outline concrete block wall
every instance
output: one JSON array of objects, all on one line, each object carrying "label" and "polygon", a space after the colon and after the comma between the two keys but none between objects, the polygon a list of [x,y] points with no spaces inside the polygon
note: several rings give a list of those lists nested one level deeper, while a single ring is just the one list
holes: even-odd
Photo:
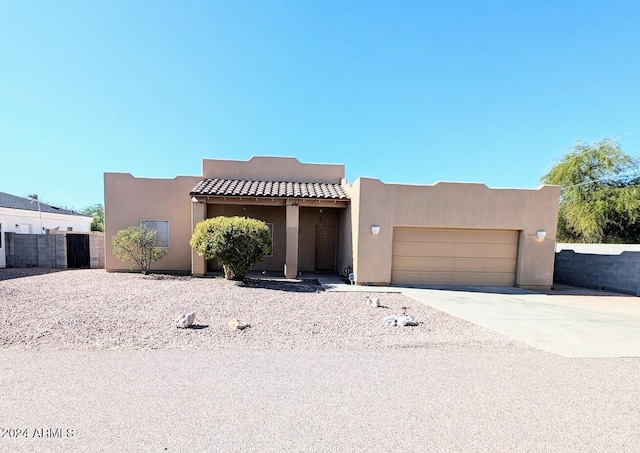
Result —
[{"label": "concrete block wall", "polygon": [[5,253],[6,261],[6,267],[14,267],[14,254],[13,249],[14,251],[15,233],[6,232],[4,238]]},{"label": "concrete block wall", "polygon": [[64,269],[68,266],[66,266],[67,261],[66,257],[67,253],[66,248],[66,235],[55,235],[51,237],[53,237],[55,242],[55,268]]},{"label": "concrete block wall", "polygon": [[603,289],[634,295],[640,295],[640,246],[633,245],[601,244],[558,244],[556,249],[554,279],[555,283],[564,283],[583,287]]},{"label": "concrete block wall", "polygon": [[6,248],[7,267],[25,268],[26,267],[38,267],[38,246],[37,235],[32,235],[12,233],[7,232],[5,235],[7,250]]},{"label": "concrete block wall", "polygon": [[[67,269],[67,251],[66,234],[62,233],[44,234],[46,235],[10,233],[5,234],[6,258],[6,266],[10,268],[24,268],[33,267]],[[104,233],[88,233],[89,238],[90,268],[95,269],[105,268]]]},{"label": "concrete block wall", "polygon": [[105,266],[105,243],[104,234],[94,234],[96,233],[90,235],[89,240],[90,238],[90,268],[95,269],[103,269]]}]

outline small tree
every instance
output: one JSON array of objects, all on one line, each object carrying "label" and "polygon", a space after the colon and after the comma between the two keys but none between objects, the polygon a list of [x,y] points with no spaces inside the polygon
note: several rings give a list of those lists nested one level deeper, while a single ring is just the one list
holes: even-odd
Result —
[{"label": "small tree", "polygon": [[102,204],[96,204],[86,208],[81,211],[82,214],[93,217],[93,220],[91,224],[91,231],[97,231],[104,232],[104,208]]},{"label": "small tree", "polygon": [[166,251],[162,248],[156,246],[157,240],[157,233],[155,229],[150,229],[144,225],[132,226],[117,232],[112,238],[112,248],[114,255],[124,262],[132,262],[131,268],[137,266],[141,271],[145,275],[149,273],[152,262],[158,261],[166,255]]},{"label": "small tree", "polygon": [[223,267],[226,278],[232,280],[242,280],[252,266],[261,261],[264,255],[271,253],[271,234],[268,226],[263,221],[244,217],[225,217],[221,216],[199,222],[196,226],[190,242],[191,247],[195,249],[198,254],[208,259],[216,259]]}]

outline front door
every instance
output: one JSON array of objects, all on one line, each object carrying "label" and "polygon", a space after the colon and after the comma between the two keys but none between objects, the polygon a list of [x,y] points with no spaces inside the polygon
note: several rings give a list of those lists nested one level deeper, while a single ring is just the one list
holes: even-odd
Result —
[{"label": "front door", "polygon": [[315,271],[331,271],[335,270],[336,244],[336,226],[316,226],[315,257]]}]

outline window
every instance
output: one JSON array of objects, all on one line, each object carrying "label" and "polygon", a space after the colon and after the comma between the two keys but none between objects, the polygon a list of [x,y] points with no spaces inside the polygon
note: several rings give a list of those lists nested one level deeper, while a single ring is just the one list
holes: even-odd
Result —
[{"label": "window", "polygon": [[67,231],[73,231],[73,227],[67,227]]},{"label": "window", "polygon": [[269,227],[271,240],[271,252],[272,253],[264,255],[267,257],[273,257],[273,238],[274,224],[272,223],[267,223],[265,222],[268,227]]},{"label": "window", "polygon": [[158,247],[169,248],[169,221],[159,220],[141,220],[139,224],[146,226],[147,228],[155,230],[157,233],[157,240],[156,244]]},{"label": "window", "polygon": [[0,222],[0,248],[2,248],[2,240],[3,236],[2,231],[2,225]]}]

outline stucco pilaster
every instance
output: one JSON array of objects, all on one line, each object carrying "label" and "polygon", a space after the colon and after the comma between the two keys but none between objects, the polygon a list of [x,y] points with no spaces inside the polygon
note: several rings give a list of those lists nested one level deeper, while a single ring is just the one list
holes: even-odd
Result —
[{"label": "stucco pilaster", "polygon": [[296,278],[298,271],[299,227],[299,208],[298,203],[294,200],[287,200],[286,209],[286,244],[285,277],[290,278]]},{"label": "stucco pilaster", "polygon": [[[191,252],[191,267],[192,275],[198,277],[203,277],[206,272],[206,262],[205,258],[197,254],[197,252],[192,247]],[[198,223],[206,218],[207,204],[203,202],[191,202],[192,220],[192,232]]]}]

